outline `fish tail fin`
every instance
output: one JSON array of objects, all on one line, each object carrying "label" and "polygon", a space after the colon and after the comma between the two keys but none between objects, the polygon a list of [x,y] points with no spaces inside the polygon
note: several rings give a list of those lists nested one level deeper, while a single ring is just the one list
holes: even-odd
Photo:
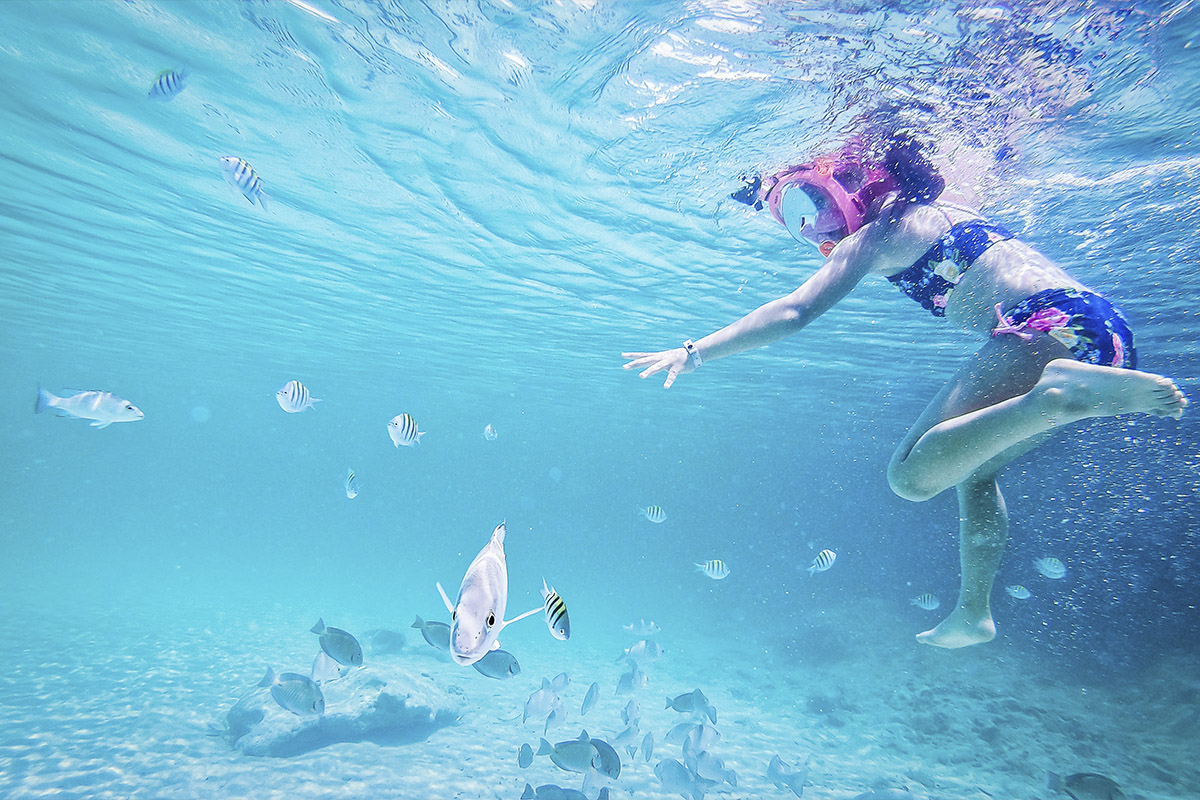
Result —
[{"label": "fish tail fin", "polygon": [[540,756],[547,755],[553,751],[553,746],[544,737],[540,739],[538,750],[534,754]]},{"label": "fish tail fin", "polygon": [[265,676],[260,680],[257,686],[262,687],[271,686],[275,681],[275,674],[272,667],[268,666]]},{"label": "fish tail fin", "polygon": [[411,627],[418,629],[422,629],[425,627],[425,623],[423,619],[418,615],[416,615],[415,620]]},{"label": "fish tail fin", "polygon": [[817,568],[815,564],[808,568],[808,572],[811,578],[814,576],[817,570]]},{"label": "fish tail fin", "polygon": [[609,789],[606,787],[602,787],[600,791],[598,798],[598,800],[609,800],[610,796]]},{"label": "fish tail fin", "polygon": [[37,398],[35,402],[35,413],[42,413],[48,408],[54,405],[53,401],[57,398],[39,385]]},{"label": "fish tail fin", "polygon": [[310,632],[315,634],[322,635],[325,633],[325,626],[323,622],[323,618],[319,618],[317,622],[310,630]]},{"label": "fish tail fin", "polygon": [[314,408],[315,410],[315,404],[323,401],[322,400],[321,398],[310,397],[310,402],[311,400],[310,406]]},{"label": "fish tail fin", "polygon": [[417,431],[413,444],[415,445],[419,445],[423,436],[428,432]]},{"label": "fish tail fin", "polygon": [[1063,792],[1063,780],[1060,775],[1052,771],[1047,771],[1047,783],[1049,791],[1059,792]]},{"label": "fish tail fin", "polygon": [[257,193],[258,202],[264,211],[269,210],[267,200],[269,196],[265,191],[260,189]]},{"label": "fish tail fin", "polygon": [[673,702],[673,698],[672,698],[668,696],[666,699],[666,704],[665,708],[668,709],[672,708]]},{"label": "fish tail fin", "polygon": [[535,800],[536,796],[535,790],[533,788],[530,783],[526,783],[525,790],[521,796],[521,800]]}]

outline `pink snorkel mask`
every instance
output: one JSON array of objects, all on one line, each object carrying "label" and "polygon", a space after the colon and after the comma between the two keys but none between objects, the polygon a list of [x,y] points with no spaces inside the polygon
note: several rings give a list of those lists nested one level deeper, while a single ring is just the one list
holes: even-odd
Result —
[{"label": "pink snorkel mask", "polygon": [[813,244],[826,258],[838,242],[861,228],[872,202],[880,196],[900,187],[892,175],[883,169],[862,167],[856,159],[832,157],[819,159],[815,163],[790,168],[764,181],[759,193],[773,215],[797,241]]}]

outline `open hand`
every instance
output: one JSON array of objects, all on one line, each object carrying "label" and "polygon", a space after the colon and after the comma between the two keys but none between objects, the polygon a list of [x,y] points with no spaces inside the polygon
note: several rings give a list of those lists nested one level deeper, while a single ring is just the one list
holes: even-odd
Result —
[{"label": "open hand", "polygon": [[626,370],[645,368],[639,373],[639,377],[643,379],[662,371],[667,371],[667,376],[663,388],[669,388],[675,381],[679,374],[693,371],[694,367],[685,348],[680,347],[652,353],[638,352],[623,352],[622,356],[631,360],[622,366]]}]

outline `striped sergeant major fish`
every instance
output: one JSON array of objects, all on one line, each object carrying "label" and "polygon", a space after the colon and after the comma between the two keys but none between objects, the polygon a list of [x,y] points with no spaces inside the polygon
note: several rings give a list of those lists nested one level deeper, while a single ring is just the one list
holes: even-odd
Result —
[{"label": "striped sergeant major fish", "polygon": [[227,181],[241,192],[244,197],[253,205],[257,201],[265,210],[267,197],[264,190],[262,180],[250,164],[243,159],[232,156],[224,156],[219,158],[220,166]]},{"label": "striped sergeant major fish", "polygon": [[506,526],[503,521],[494,530],[489,540],[468,567],[461,583],[456,602],[451,603],[439,581],[435,585],[452,617],[450,633],[450,654],[456,663],[466,666],[476,663],[492,650],[499,647],[498,635],[506,626],[543,610],[540,606],[509,620],[503,619],[507,606],[508,579],[504,544]]},{"label": "striped sergeant major fish", "polygon": [[292,379],[276,392],[276,399],[282,409],[288,413],[299,413],[316,406],[314,404],[321,400],[311,396],[309,390],[298,380]]},{"label": "striped sergeant major fish", "polygon": [[74,395],[61,397],[44,390],[39,385],[37,399],[35,403],[35,413],[41,413],[51,408],[55,410],[59,416],[68,416],[80,419],[91,420],[91,427],[102,429],[115,422],[129,422],[144,419],[144,413],[130,402],[106,392],[95,390],[78,392]]},{"label": "striped sergeant major fish", "polygon": [[712,559],[705,562],[695,564],[697,570],[713,580],[722,580],[730,574],[730,570],[726,564],[720,559]]},{"label": "striped sergeant major fish", "polygon": [[832,567],[836,558],[836,553],[829,549],[823,549],[817,555],[808,569],[810,577],[817,573],[826,571]]},{"label": "striped sergeant major fish", "polygon": [[640,510],[641,515],[651,522],[657,524],[661,524],[666,520],[667,516],[661,506],[655,505],[651,505]]},{"label": "striped sergeant major fish", "polygon": [[186,86],[185,82],[188,74],[185,70],[164,69],[157,74],[148,94],[148,98],[159,100],[170,100],[182,91]]},{"label": "striped sergeant major fish", "polygon": [[402,413],[392,418],[388,424],[388,433],[395,447],[416,445],[420,443],[420,439],[426,432],[418,431],[418,423],[409,413]]},{"label": "striped sergeant major fish", "polygon": [[541,592],[544,602],[543,608],[546,623],[552,635],[556,639],[566,641],[570,636],[570,624],[568,612],[564,601],[554,588],[548,587],[544,578]]},{"label": "striped sergeant major fish", "polygon": [[360,488],[355,472],[352,467],[347,469],[347,476],[345,480],[345,491],[347,498],[352,499],[356,498],[359,494]]}]

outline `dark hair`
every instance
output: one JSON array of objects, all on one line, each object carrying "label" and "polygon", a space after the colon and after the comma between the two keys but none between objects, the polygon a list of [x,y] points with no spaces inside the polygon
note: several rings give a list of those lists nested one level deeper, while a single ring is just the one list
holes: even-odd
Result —
[{"label": "dark hair", "polygon": [[892,137],[884,154],[883,167],[900,183],[900,198],[903,203],[930,203],[941,194],[945,187],[945,181],[923,151],[925,145],[907,133],[900,133]]}]

